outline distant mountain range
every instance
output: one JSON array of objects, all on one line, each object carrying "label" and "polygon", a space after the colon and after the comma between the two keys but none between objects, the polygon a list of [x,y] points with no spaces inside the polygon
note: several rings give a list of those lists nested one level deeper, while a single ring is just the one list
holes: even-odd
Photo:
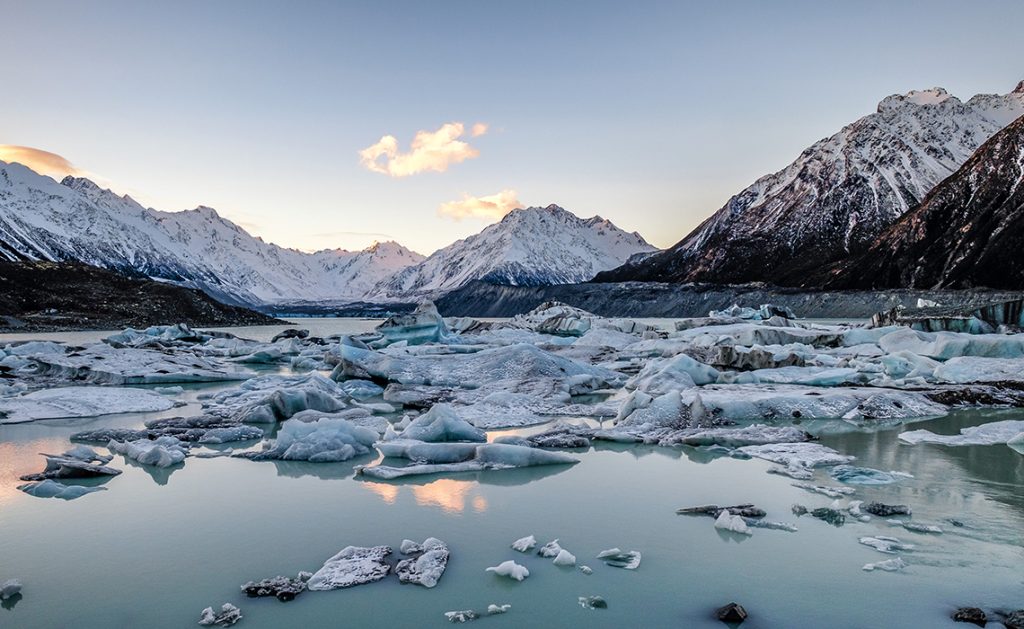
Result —
[{"label": "distant mountain range", "polygon": [[[377,243],[363,251],[329,250],[307,253],[264,242],[206,206],[184,212],[163,212],[145,208],[130,198],[102,189],[88,179],[68,177],[59,183],[18,164],[0,163],[0,259],[19,260],[72,261],[196,287],[227,303],[258,305],[293,302],[355,302],[369,299],[402,300],[455,288],[471,280],[489,278],[516,283],[550,283],[584,281],[599,271],[617,267],[635,253],[654,251],[639,235],[626,233],[601,218],[583,220],[555,206],[514,211],[501,222],[426,258],[394,242]],[[412,272],[393,282],[392,276],[407,269]]]},{"label": "distant mountain range", "polygon": [[835,288],[974,288],[979,287],[1021,289],[1024,285],[1024,117],[1021,117],[987,141],[959,170],[931,191],[920,205],[882,233],[865,252],[837,263],[833,267],[807,278],[807,283]]},{"label": "distant mountain range", "polygon": [[785,169],[757,180],[672,248],[641,261],[598,275],[596,281],[653,281],[731,283],[763,282],[786,286],[804,285],[808,276],[835,261],[864,250],[887,228],[916,205],[940,182],[957,171],[984,142],[1024,113],[1024,81],[1006,95],[977,95],[965,103],[940,88],[891,96],[879,103],[877,112],[861,118],[832,136],[813,144]]},{"label": "distant mountain range", "polygon": [[635,232],[629,234],[599,216],[582,219],[555,204],[543,208],[535,207],[513,210],[499,222],[489,226],[479,233],[445,247],[419,263],[408,267],[381,282],[367,295],[371,299],[391,299],[415,297],[434,297],[477,280],[503,285],[524,286],[571,284],[588,280],[598,272],[614,268],[633,258],[658,251]]}]

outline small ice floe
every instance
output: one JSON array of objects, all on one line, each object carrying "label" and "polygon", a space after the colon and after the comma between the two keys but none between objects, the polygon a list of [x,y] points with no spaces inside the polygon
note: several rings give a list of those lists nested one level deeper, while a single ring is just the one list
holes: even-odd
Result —
[{"label": "small ice floe", "polygon": [[557,556],[561,552],[562,548],[559,543],[559,539],[555,539],[542,546],[537,552],[538,555],[545,558],[552,558]]},{"label": "small ice floe", "polygon": [[895,554],[900,551],[907,551],[912,550],[916,547],[911,544],[906,544],[897,538],[893,537],[878,535],[880,536],[868,536],[859,538],[858,543],[871,547],[880,552],[888,554]]},{"label": "small ice floe", "polygon": [[895,557],[897,558],[866,564],[861,568],[865,571],[873,571],[878,570],[892,572],[900,571],[907,567],[908,564],[899,557]]},{"label": "small ice floe", "polygon": [[612,548],[600,552],[597,557],[607,565],[630,570],[634,570],[638,568],[641,562],[642,556],[640,552],[635,550],[627,551],[623,551],[618,548]]},{"label": "small ice floe", "polygon": [[66,354],[33,354],[30,359],[36,364],[36,375],[49,378],[84,381],[89,383],[119,385],[184,383],[189,382],[212,382],[246,380],[256,375],[251,371],[226,366],[215,360],[202,358],[191,353],[176,353],[136,348],[116,348],[104,343],[97,343],[81,350]]},{"label": "small ice floe", "polygon": [[16,579],[9,579],[0,584],[0,600],[8,600],[20,595],[23,586],[20,580]]},{"label": "small ice floe", "polygon": [[408,476],[441,473],[455,473],[488,470],[499,470],[548,465],[572,465],[578,463],[578,459],[563,453],[547,451],[529,447],[491,443],[477,446],[473,458],[464,461],[452,463],[436,463],[416,464],[403,467],[386,466],[382,465],[357,467],[357,474],[388,480]]},{"label": "small ice floe", "polygon": [[384,559],[393,552],[390,546],[361,547],[348,546],[326,561],[320,569],[314,573],[307,583],[307,588],[311,591],[323,591],[356,586],[381,580],[386,577],[390,570],[390,566]]},{"label": "small ice floe", "polygon": [[835,450],[814,442],[788,443],[748,446],[740,447],[738,451],[754,457],[765,459],[788,468],[805,469],[845,464],[851,462],[855,457],[841,454]]},{"label": "small ice floe", "polygon": [[608,606],[606,600],[599,596],[579,596],[578,601],[579,605],[585,609],[606,609]]},{"label": "small ice floe", "polygon": [[429,411],[415,418],[399,433],[391,438],[429,442],[487,442],[486,433],[461,418],[450,404],[434,404]]},{"label": "small ice floe", "polygon": [[512,560],[501,562],[499,565],[486,568],[486,571],[495,573],[496,575],[510,578],[518,581],[522,581],[529,576],[530,572],[525,566],[519,564]]},{"label": "small ice floe", "polygon": [[403,554],[415,556],[396,563],[395,571],[401,583],[414,583],[429,588],[436,586],[446,568],[450,553],[447,545],[438,539],[432,537],[426,539],[421,545],[409,540],[404,540],[400,548]]},{"label": "small ice floe", "polygon": [[900,504],[887,504],[872,501],[859,507],[861,510],[870,514],[881,517],[889,517],[895,515],[913,515],[909,506]]},{"label": "small ice floe", "polygon": [[585,575],[591,575],[593,572],[592,568],[586,565],[580,565],[579,568],[580,572]]},{"label": "small ice floe", "polygon": [[562,548],[553,560],[553,564],[557,566],[571,567],[576,565],[576,556]]},{"label": "small ice floe", "polygon": [[376,327],[376,331],[381,334],[383,338],[372,345],[376,347],[384,347],[388,345],[404,341],[407,345],[416,345],[426,343],[436,343],[448,337],[450,333],[444,321],[433,302],[428,300],[420,303],[412,313],[397,314],[390,317]]},{"label": "small ice floe", "polygon": [[75,499],[90,493],[106,490],[106,487],[92,487],[76,485],[66,485],[50,479],[40,481],[32,482],[21,485],[16,488],[32,496],[43,498],[56,498],[66,500],[70,500]]},{"label": "small ice floe", "polygon": [[911,532],[931,534],[943,534],[944,532],[942,528],[938,526],[910,521],[891,519],[886,522],[893,526],[899,526]]},{"label": "small ice floe", "polygon": [[961,429],[959,435],[939,435],[927,430],[917,430],[900,433],[898,437],[901,441],[910,444],[930,443],[951,446],[961,446],[1005,444],[1014,439],[1024,431],[1024,420],[1004,420]]},{"label": "small ice floe", "polygon": [[803,489],[810,492],[824,495],[828,497],[837,498],[855,493],[855,489],[844,487],[840,487],[816,485],[804,482],[792,483],[792,486]]},{"label": "small ice floe", "polygon": [[345,419],[324,417],[317,420],[308,422],[291,419],[282,424],[275,441],[264,444],[264,450],[257,452],[243,452],[235,455],[253,460],[282,460],[307,461],[314,463],[346,461],[360,455],[369,453],[374,442],[378,439],[379,435],[371,429],[355,425]]},{"label": "small ice floe", "polygon": [[723,510],[715,521],[714,526],[717,529],[745,535],[753,535],[742,516],[731,515],[728,511]]},{"label": "small ice floe", "polygon": [[277,576],[261,580],[257,582],[250,581],[241,586],[241,590],[249,597],[268,597],[272,596],[283,602],[291,601],[305,590],[312,574],[308,572],[301,572],[295,577]]},{"label": "small ice floe", "polygon": [[303,411],[310,410],[326,413],[334,413],[348,408],[349,396],[339,384],[316,372],[296,376],[268,375],[253,378],[234,388],[216,393],[204,406],[204,412],[213,416],[245,423],[272,424],[289,419]]},{"label": "small ice floe", "polygon": [[862,522],[867,522],[871,520],[871,516],[866,514],[860,509],[864,502],[860,500],[851,500],[848,504],[846,510],[851,516]]},{"label": "small ice floe", "polygon": [[122,442],[112,440],[106,445],[109,451],[120,454],[141,464],[164,468],[182,463],[188,454],[187,446],[174,437],[164,436],[154,440],[142,439],[136,441]]},{"label": "small ice floe", "polygon": [[153,391],[159,394],[167,396],[172,396],[179,395],[184,393],[184,388],[180,386],[176,385],[174,386],[158,387],[154,387]]},{"label": "small ice floe", "polygon": [[524,553],[528,552],[536,546],[537,542],[536,538],[532,535],[521,538],[513,542],[511,546],[513,550]]},{"label": "small ice floe", "polygon": [[239,608],[229,603],[224,603],[219,612],[215,612],[212,607],[205,608],[201,613],[201,617],[197,624],[205,626],[232,626],[243,618]]},{"label": "small ice floe", "polygon": [[489,604],[487,610],[487,615],[493,615],[507,613],[511,608],[511,604]]},{"label": "small ice floe", "polygon": [[481,614],[473,610],[462,610],[445,612],[445,616],[448,621],[454,623],[463,623],[479,619],[482,615],[494,615],[507,613],[511,608],[511,604],[492,604],[488,605],[485,613]]},{"label": "small ice floe", "polygon": [[761,528],[771,530],[777,530],[789,532],[797,532],[798,529],[795,525],[787,523],[761,519],[747,518],[743,518],[748,527],[757,528]]},{"label": "small ice floe", "polygon": [[20,480],[31,481],[40,481],[48,479],[83,478],[121,475],[121,470],[105,466],[112,460],[112,456],[102,456],[86,446],[77,446],[68,450],[61,455],[41,454],[46,460],[46,466],[42,473],[23,475]]},{"label": "small ice floe", "polygon": [[174,407],[174,402],[154,391],[120,387],[62,387],[40,390],[18,396],[0,399],[0,424],[14,424],[49,419],[73,419],[123,413],[164,411]]},{"label": "small ice floe", "polygon": [[788,477],[799,480],[812,480],[814,477],[814,471],[808,468],[797,466],[792,467],[773,467],[768,469],[766,473],[775,474]]},{"label": "small ice floe", "polygon": [[854,466],[840,465],[829,470],[830,477],[842,483],[862,485],[881,485],[890,484],[896,482],[901,478],[914,478],[910,474],[899,472],[886,472],[874,469]]},{"label": "small ice floe", "polygon": [[813,509],[809,513],[814,517],[834,526],[839,527],[845,524],[846,516],[834,502],[833,506]]}]

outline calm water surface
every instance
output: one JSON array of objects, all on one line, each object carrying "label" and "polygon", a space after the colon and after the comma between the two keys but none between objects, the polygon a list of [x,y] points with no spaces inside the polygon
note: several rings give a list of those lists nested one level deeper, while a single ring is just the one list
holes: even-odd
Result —
[{"label": "calm water surface", "polygon": [[[0,426],[0,581],[17,576],[25,583],[24,596],[12,609],[0,609],[0,627],[194,627],[201,608],[231,602],[243,608],[241,627],[447,627],[444,611],[511,603],[510,613],[476,621],[488,627],[720,627],[709,615],[714,607],[736,599],[752,613],[744,627],[962,627],[947,618],[954,607],[1024,608],[1024,457],[1006,446],[960,447],[900,444],[895,437],[903,428],[861,433],[834,423],[807,426],[826,433],[822,443],[858,457],[857,465],[912,473],[915,478],[882,487],[859,487],[854,498],[910,504],[916,521],[940,524],[944,535],[924,535],[890,527],[882,518],[836,526],[791,514],[791,505],[827,506],[832,500],[792,487],[790,479],[766,473],[767,462],[716,457],[701,449],[606,445],[578,453],[579,465],[379,482],[353,478],[353,466],[373,462],[373,456],[341,464],[282,463],[190,458],[180,467],[156,471],[114,459],[124,473],[103,484],[109,489],[71,501],[34,498],[16,490],[17,476],[42,469],[41,452],[63,452],[72,432],[105,426],[136,426],[153,417],[189,414],[198,410],[197,395],[224,387],[198,384],[181,396],[190,406],[158,414],[129,414],[82,421]],[[290,603],[244,597],[238,586],[248,580],[315,569],[345,545],[399,545],[403,538],[422,540],[429,535],[445,540],[453,551],[447,572],[434,590],[399,584],[395,578],[346,590],[306,593]],[[756,529],[750,538],[716,532],[710,518],[677,516],[674,509],[699,504],[753,502],[767,510],[769,519],[796,523],[798,533]],[[863,572],[861,565],[890,558],[856,542],[861,535],[891,534],[918,547],[901,555],[910,566],[902,573]],[[533,533],[541,543],[555,538],[595,572],[590,576],[508,548],[512,541]],[[1024,417],[1024,412],[976,410],[909,427],[951,433],[966,425]],[[641,550],[644,562],[636,572],[607,567],[592,558],[602,549],[614,547]],[[297,321],[315,334],[361,331],[374,323],[338,319]],[[509,558],[527,565],[532,575],[520,584],[483,571]],[[582,610],[578,596],[604,596],[608,610]],[[231,330],[249,338],[267,338],[284,326]],[[819,482],[837,484],[820,472]]]}]

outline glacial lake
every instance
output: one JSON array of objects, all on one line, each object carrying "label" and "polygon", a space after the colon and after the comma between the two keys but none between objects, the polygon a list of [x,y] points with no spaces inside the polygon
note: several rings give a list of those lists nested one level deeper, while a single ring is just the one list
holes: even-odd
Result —
[{"label": "glacial lake", "polygon": [[[125,472],[103,484],[108,489],[71,501],[35,498],[17,490],[18,476],[42,469],[41,452],[62,453],[74,432],[107,426],[137,427],[154,417],[196,414],[200,396],[231,385],[190,385],[180,397],[189,404],[166,412],[0,426],[0,581],[17,577],[24,583],[24,598],[0,609],[0,628],[178,628],[195,626],[202,608],[229,602],[242,608],[241,628],[322,627],[443,627],[446,611],[512,604],[509,613],[477,619],[479,627],[723,627],[713,616],[714,608],[736,600],[751,614],[742,627],[966,627],[948,618],[958,605],[1010,610],[1024,608],[1024,456],[1005,445],[957,447],[900,444],[898,432],[924,427],[943,434],[990,421],[1024,418],[1022,410],[965,410],[934,421],[863,432],[841,422],[804,424],[828,446],[857,457],[856,465],[914,475],[889,486],[857,486],[853,499],[910,504],[915,522],[940,525],[944,534],[917,533],[894,527],[878,516],[865,523],[850,519],[841,527],[790,512],[792,505],[828,506],[833,500],[792,486],[793,479],[767,473],[769,462],[717,456],[705,449],[606,444],[576,454],[579,464],[384,482],[353,477],[353,467],[374,462],[373,456],[332,464],[188,458],[183,465],[165,470],[143,468],[116,456],[112,464]],[[344,590],[305,593],[292,602],[246,598],[238,586],[250,580],[314,570],[345,546],[390,545],[396,549],[404,538],[421,541],[430,535],[446,541],[453,552],[446,572],[435,589],[399,584],[396,578]],[[798,532],[755,529],[751,537],[717,531],[711,518],[675,515],[677,507],[747,502],[766,509],[768,519],[794,523]],[[555,538],[594,572],[591,576],[509,548],[512,541],[533,534],[541,544]],[[862,565],[893,558],[858,543],[859,536],[892,535],[917,547],[900,555],[909,565],[903,572],[864,572]],[[302,319],[294,323],[319,335],[366,331],[377,322],[345,319]],[[635,572],[606,566],[594,556],[611,547],[641,551],[644,560]],[[510,558],[528,567],[531,576],[520,584],[483,571]],[[104,332],[27,336],[85,342],[101,339]],[[283,327],[231,328],[240,335],[264,340]],[[608,609],[583,609],[576,601],[592,594],[605,598]],[[817,471],[816,484],[839,485],[823,471]],[[489,434],[539,432],[544,426]]]}]

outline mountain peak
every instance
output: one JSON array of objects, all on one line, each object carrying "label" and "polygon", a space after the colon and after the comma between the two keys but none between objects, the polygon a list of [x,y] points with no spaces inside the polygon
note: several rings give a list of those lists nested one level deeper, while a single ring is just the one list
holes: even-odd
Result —
[{"label": "mountain peak", "polygon": [[945,89],[940,86],[925,90],[913,90],[904,94],[894,94],[883,99],[876,108],[879,113],[896,109],[909,105],[920,106],[931,106],[940,105],[949,101],[959,104],[960,100],[953,96]]},{"label": "mountain peak", "polygon": [[86,191],[101,192],[104,190],[101,187],[91,180],[83,177],[75,177],[71,175],[67,175],[60,181],[61,185],[80,191]]},{"label": "mountain peak", "polygon": [[1014,89],[1011,93],[1016,94],[1024,94],[1024,80],[1021,80]]}]

